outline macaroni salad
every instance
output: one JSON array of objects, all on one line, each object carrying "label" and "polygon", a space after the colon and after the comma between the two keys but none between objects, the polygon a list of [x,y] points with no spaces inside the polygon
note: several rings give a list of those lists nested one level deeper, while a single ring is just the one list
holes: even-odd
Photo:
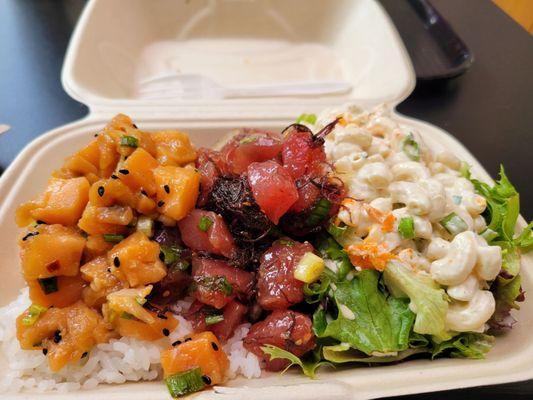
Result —
[{"label": "macaroni salad", "polygon": [[[333,362],[354,361],[381,361],[402,359],[424,348],[435,356],[452,348],[451,356],[480,358],[490,347],[493,337],[486,334],[511,326],[515,322],[509,312],[523,297],[518,269],[508,257],[511,253],[519,259],[520,251],[527,251],[531,246],[531,225],[518,237],[514,238],[514,228],[518,214],[518,194],[501,170],[501,179],[494,188],[471,177],[469,167],[449,150],[435,151],[427,146],[418,131],[399,125],[384,105],[367,112],[355,106],[347,106],[342,110],[327,110],[316,118],[304,115],[301,121],[316,132],[336,118],[338,123],[325,139],[326,154],[337,175],[344,183],[346,194],[338,213],[331,221],[328,231],[339,245],[339,250],[347,256],[355,271],[346,274],[346,280],[360,279],[367,270],[378,270],[379,276],[378,287],[395,298],[407,301],[408,308],[415,316],[409,346],[395,345],[400,351],[363,351],[368,357],[345,357],[363,348],[345,335],[333,331],[334,315],[325,308],[315,313],[315,329],[321,337],[318,320],[324,316],[325,326],[322,337],[332,337],[340,341],[338,346],[324,346],[324,357]],[[338,312],[345,320],[358,320],[349,299],[340,299],[338,283],[332,283],[327,296],[335,300]],[[338,273],[340,257],[330,259],[325,262],[329,269]],[[386,326],[392,326],[395,316],[391,311],[391,322]],[[501,209],[495,207],[497,201]]]}]

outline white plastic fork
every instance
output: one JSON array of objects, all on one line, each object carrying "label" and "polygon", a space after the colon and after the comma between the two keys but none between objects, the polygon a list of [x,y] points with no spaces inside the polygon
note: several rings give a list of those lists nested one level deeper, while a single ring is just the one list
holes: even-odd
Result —
[{"label": "white plastic fork", "polygon": [[197,74],[174,74],[170,75],[163,75],[145,80],[139,83],[136,95],[138,98],[149,99],[176,98],[190,99],[223,98],[266,97],[291,96],[313,96],[344,93],[351,89],[351,84],[341,81],[332,81],[310,82],[264,85],[258,85],[243,87],[225,87],[218,84],[206,76]]}]

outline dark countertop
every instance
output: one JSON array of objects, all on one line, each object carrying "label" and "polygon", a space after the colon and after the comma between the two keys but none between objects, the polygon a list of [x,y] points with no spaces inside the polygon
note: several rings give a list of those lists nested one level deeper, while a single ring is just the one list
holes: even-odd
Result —
[{"label": "dark countertop", "polygon": [[[412,95],[397,107],[400,112],[438,125],[457,137],[478,159],[494,177],[501,161],[504,165],[510,178],[521,194],[523,216],[530,220],[533,216],[533,186],[528,175],[533,169],[533,158],[530,153],[533,145],[533,37],[488,0],[432,0],[433,4],[450,23],[475,55],[475,63],[465,75],[446,82],[419,84]],[[84,4],[84,0],[0,0],[0,124],[10,124],[11,130],[0,136],[0,172],[7,167],[24,145],[40,134],[60,125],[83,117],[88,112],[86,107],[68,97],[61,87],[60,72],[69,37]],[[402,397],[402,399],[441,399],[451,397],[455,399],[533,399],[533,381],[511,384]],[[383,4],[399,28],[404,40],[411,40],[407,30],[401,28],[412,23],[413,13],[406,12],[407,2],[398,0],[381,0]]]}]

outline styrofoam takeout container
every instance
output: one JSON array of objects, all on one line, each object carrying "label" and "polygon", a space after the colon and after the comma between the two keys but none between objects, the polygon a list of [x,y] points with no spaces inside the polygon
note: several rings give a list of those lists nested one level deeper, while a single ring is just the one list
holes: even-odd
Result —
[{"label": "styrofoam takeout container", "polygon": [[[14,222],[14,213],[18,204],[34,197],[42,191],[51,172],[60,166],[64,158],[91,140],[93,135],[117,112],[128,113],[143,130],[178,128],[188,132],[196,146],[211,146],[231,128],[246,126],[280,130],[303,112],[316,112],[323,108],[354,102],[368,107],[384,102],[394,107],[411,92],[414,86],[414,74],[406,52],[390,20],[374,0],[93,0],[88,3],[73,36],[66,57],[62,78],[65,90],[74,98],[88,105],[90,110],[88,117],[44,134],[27,146],[0,178],[0,272],[0,304],[4,305],[14,299],[23,285],[16,241],[19,231]],[[499,338],[486,360],[441,359],[436,361],[416,360],[394,365],[374,367],[343,367],[336,370],[321,370],[318,380],[310,380],[295,373],[267,374],[262,379],[230,381],[226,387],[197,394],[198,398],[229,399],[361,399],[501,383],[533,378],[533,340],[530,334],[533,327],[533,302],[527,299],[518,315],[519,322],[508,335]],[[317,98],[264,98],[184,101],[177,99],[142,101],[135,97],[136,84],[147,77],[168,72],[202,73],[225,85],[262,84],[326,79],[349,81],[353,87],[351,93]],[[76,399],[169,399],[162,381],[100,386],[96,390],[76,392]],[[418,129],[431,147],[447,147],[472,165],[476,175],[485,180],[491,179],[473,156],[448,133],[432,125],[395,114],[402,124]],[[533,294],[533,256],[523,257],[523,285],[526,291]],[[12,398],[71,398],[72,394],[21,394]]]}]

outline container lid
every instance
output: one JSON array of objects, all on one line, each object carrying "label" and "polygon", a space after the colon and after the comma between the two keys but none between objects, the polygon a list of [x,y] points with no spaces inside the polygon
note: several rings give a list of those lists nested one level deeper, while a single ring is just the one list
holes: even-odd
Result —
[{"label": "container lid", "polygon": [[[383,9],[373,0],[260,0],[208,0],[184,1],[164,0],[153,2],[138,0],[91,0],[86,7],[71,39],[62,74],[63,88],[75,99],[88,105],[93,112],[131,112],[137,114],[170,115],[178,119],[241,118],[283,118],[342,104],[350,101],[370,105],[383,102],[398,103],[410,93],[414,86],[414,73],[409,59],[397,32]],[[197,89],[198,79],[208,79],[208,89],[214,84],[227,90],[300,84],[305,85],[327,82],[340,82],[348,87],[344,92],[318,95],[268,96],[233,98],[220,96],[220,89],[198,98],[189,92]],[[154,83],[154,78],[171,75],[171,78]]]}]

